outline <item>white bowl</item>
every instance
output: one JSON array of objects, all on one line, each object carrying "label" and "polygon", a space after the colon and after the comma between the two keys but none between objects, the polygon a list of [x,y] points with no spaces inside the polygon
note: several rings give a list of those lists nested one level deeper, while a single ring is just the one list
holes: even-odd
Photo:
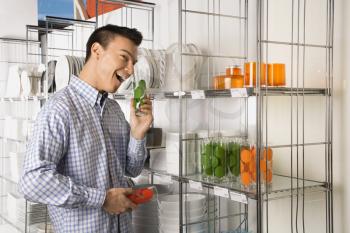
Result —
[{"label": "white bowl", "polygon": [[[179,224],[179,215],[176,217],[160,216],[159,219],[159,223],[166,225],[171,224],[169,225],[174,225]],[[183,215],[183,222],[191,223],[205,220],[205,218],[206,216],[204,212],[203,215],[189,217],[188,215],[186,219],[186,217],[187,216]]]},{"label": "white bowl", "polygon": [[[191,233],[195,233],[205,231],[207,228],[207,224],[208,223],[205,222],[201,223],[190,225],[187,226],[188,231],[186,232]],[[164,230],[168,231],[175,231],[179,232],[180,228],[179,224],[161,224],[160,222],[159,228],[165,232]],[[183,227],[184,231],[186,231],[186,227]]]},{"label": "white bowl", "polygon": [[[191,218],[195,218],[199,216],[205,215],[207,212],[207,210],[205,206],[201,207],[203,208],[195,209],[183,209],[183,216],[186,217]],[[178,208],[174,209],[164,209],[160,207],[159,212],[159,216],[162,217],[175,218],[179,218],[179,210]]]},{"label": "white bowl", "polygon": [[[199,209],[204,207],[206,203],[206,196],[202,194],[194,193],[189,193],[184,195],[183,196],[182,200],[185,207],[185,203],[187,208],[192,209]],[[179,205],[179,194],[175,194],[171,195],[166,195],[159,198],[160,206],[161,209],[178,209]]]}]

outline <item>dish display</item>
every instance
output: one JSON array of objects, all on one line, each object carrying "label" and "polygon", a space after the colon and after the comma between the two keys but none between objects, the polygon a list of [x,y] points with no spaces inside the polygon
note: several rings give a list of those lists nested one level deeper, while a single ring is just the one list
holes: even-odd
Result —
[{"label": "dish display", "polygon": [[[56,87],[56,91],[58,91],[62,89],[69,84],[70,78],[71,75],[75,75],[78,76],[84,64],[84,58],[82,57],[78,57],[66,55],[58,58],[57,61],[55,68],[54,77]],[[54,72],[50,71],[49,70],[49,74]]]},{"label": "dish display", "polygon": [[31,84],[28,73],[26,70],[23,70],[21,74],[20,81],[21,79],[22,95],[27,96],[29,96],[31,93]]},{"label": "dish display", "polygon": [[7,85],[5,97],[19,97],[21,93],[21,88],[20,73],[20,69],[18,65],[12,65],[11,67],[10,65],[8,72]]},{"label": "dish display", "polygon": [[[181,47],[176,43],[168,47],[166,51],[166,63],[165,82],[164,89],[169,91],[182,90],[189,90],[196,89],[198,80],[200,73],[201,67],[203,62],[202,53],[200,49],[196,45],[192,44],[186,44]],[[183,53],[190,54],[184,56]]]},{"label": "dish display", "polygon": [[[174,194],[172,195],[166,195],[159,198],[159,232],[166,233],[179,232],[180,228],[179,223],[179,194]],[[183,196],[183,204],[184,210],[183,221],[186,223],[199,222],[204,220],[207,215],[207,199],[205,195],[197,193],[188,193]],[[183,228],[184,232],[194,233],[203,232],[207,232],[207,222],[203,222],[201,223],[193,224],[189,225]]]},{"label": "dish display", "polygon": [[[157,198],[168,194],[170,191],[168,185],[155,184],[153,185],[155,192],[155,196],[156,198],[154,198],[150,201],[144,204],[138,206],[132,213],[132,221],[133,229],[134,233],[158,233],[159,223],[158,209],[158,205]],[[154,213],[152,214],[150,216],[150,213]]]}]

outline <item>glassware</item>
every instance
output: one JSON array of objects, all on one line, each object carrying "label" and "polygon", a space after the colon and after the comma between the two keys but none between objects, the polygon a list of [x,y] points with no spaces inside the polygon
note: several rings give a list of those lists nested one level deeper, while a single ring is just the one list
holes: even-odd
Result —
[{"label": "glassware", "polygon": [[138,116],[142,115],[141,108],[142,103],[143,105],[143,101],[145,97],[146,91],[146,82],[143,80],[139,80],[138,85],[136,86],[134,85],[133,95],[134,97],[134,102],[135,112],[137,116]]},{"label": "glassware", "polygon": [[241,183],[243,187],[248,188],[253,182],[254,178],[254,174],[256,179],[255,164],[255,159],[252,152],[250,145],[246,142],[241,145],[240,152],[240,169]]},{"label": "glassware", "polygon": [[[249,62],[245,63],[245,86],[256,86],[257,72],[256,68],[257,70],[256,62]],[[261,63],[260,66],[260,74],[261,72],[260,81],[260,85],[262,86],[266,85],[266,70],[267,66],[265,63]]]},{"label": "glassware", "polygon": [[[257,180],[256,161],[257,161],[256,150],[255,146],[249,146],[249,144],[246,144],[241,147],[240,154],[241,158],[240,159],[241,184],[246,188],[253,184],[255,184]],[[273,152],[270,147],[265,147],[261,149],[261,154],[259,163],[260,169],[260,179],[261,183],[266,184],[271,184],[273,175],[272,172],[272,162]]]},{"label": "glassware", "polygon": [[211,179],[215,181],[222,181],[227,178],[228,172],[228,153],[226,145],[222,139],[204,139],[201,148],[201,161],[202,173],[203,177],[210,180]]},{"label": "glassware", "polygon": [[273,150],[269,147],[263,149],[263,155],[261,160],[260,161],[260,170],[262,175],[261,176],[261,180],[263,183],[270,184],[272,183],[273,174],[272,173],[272,168]]},{"label": "glassware", "polygon": [[241,69],[240,67],[236,65],[236,66],[227,67],[226,70],[226,76],[239,75],[243,74],[242,73]]},{"label": "glassware", "polygon": [[212,157],[212,164],[214,171],[214,179],[218,181],[221,181],[227,178],[228,172],[227,166],[228,162],[228,155],[227,144],[224,139],[218,139],[215,144],[215,148],[214,153],[215,157]]},{"label": "glassware", "polygon": [[[214,143],[209,139],[205,139],[201,141],[201,170],[203,177],[203,178],[208,179],[208,178],[213,176],[214,173],[212,163],[212,158],[214,155]],[[214,160],[214,164],[215,166],[215,162]]]},{"label": "glassware", "polygon": [[236,181],[240,174],[240,150],[241,144],[240,140],[236,138],[237,139],[230,139],[230,140],[227,144],[227,152],[228,156],[227,157],[228,162],[227,163],[227,168],[229,172],[230,176],[231,179],[235,181]]},{"label": "glassware", "polygon": [[286,85],[285,74],[285,64],[278,63],[274,63],[272,64],[268,64],[268,85],[271,86],[284,86]]},{"label": "glassware", "polygon": [[244,76],[242,75],[233,75],[231,78],[231,88],[243,88],[244,86]]},{"label": "glassware", "polygon": [[221,90],[225,89],[225,77],[227,76],[223,75],[216,75],[218,76],[214,76],[214,89],[217,90]]}]

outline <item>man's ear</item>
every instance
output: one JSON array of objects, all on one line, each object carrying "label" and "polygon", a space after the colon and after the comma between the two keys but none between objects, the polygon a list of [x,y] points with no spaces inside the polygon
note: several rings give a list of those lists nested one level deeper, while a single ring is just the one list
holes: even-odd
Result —
[{"label": "man's ear", "polygon": [[97,60],[99,59],[103,51],[103,47],[97,42],[95,42],[91,47],[91,56]]}]

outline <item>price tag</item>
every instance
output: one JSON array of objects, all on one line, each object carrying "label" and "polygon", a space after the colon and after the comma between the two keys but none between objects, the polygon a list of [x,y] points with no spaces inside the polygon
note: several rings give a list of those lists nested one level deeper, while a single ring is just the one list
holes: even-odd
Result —
[{"label": "price tag", "polygon": [[9,98],[9,100],[11,103],[15,100],[13,98]]},{"label": "price tag", "polygon": [[235,89],[230,89],[231,93],[231,97],[248,97],[247,90],[244,88],[233,88]]},{"label": "price tag", "polygon": [[219,196],[226,198],[229,198],[229,193],[228,189],[220,187],[214,186],[214,195]]},{"label": "price tag", "polygon": [[230,191],[230,196],[231,200],[238,202],[240,202],[245,204],[249,203],[248,202],[246,195],[232,191]]},{"label": "price tag", "polygon": [[172,94],[175,96],[184,96],[186,93],[182,91],[177,91]]},{"label": "price tag", "polygon": [[112,93],[108,93],[108,98],[110,99],[114,99],[114,95]]},{"label": "price tag", "polygon": [[200,182],[198,182],[190,180],[189,181],[190,188],[196,189],[202,191],[203,189],[202,183]]},{"label": "price tag", "polygon": [[205,99],[205,94],[204,90],[192,90],[191,93],[192,99]]},{"label": "price tag", "polygon": [[34,102],[38,101],[38,97],[37,96],[33,96],[33,98]]},{"label": "price tag", "polygon": [[1,97],[0,100],[0,102],[4,102],[4,98]]}]

